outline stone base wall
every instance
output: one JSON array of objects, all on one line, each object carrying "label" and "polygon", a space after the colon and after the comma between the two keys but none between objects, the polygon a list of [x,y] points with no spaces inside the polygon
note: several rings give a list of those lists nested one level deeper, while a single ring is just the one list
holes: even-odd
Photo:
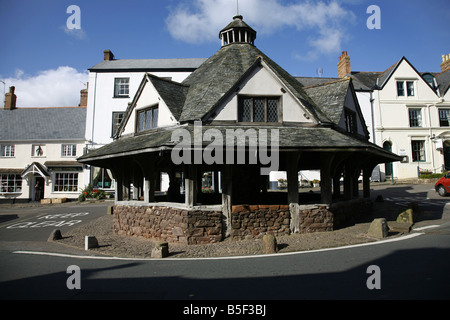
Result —
[{"label": "stone base wall", "polygon": [[332,231],[342,227],[356,215],[367,212],[372,207],[372,202],[366,198],[349,201],[339,202],[330,206],[322,205],[295,205],[291,208],[287,205],[238,205],[232,206],[231,221],[227,222],[221,211],[190,210],[160,206],[120,205],[115,205],[113,209],[114,213],[113,229],[116,234],[127,236],[134,236],[170,242],[178,242],[188,244],[201,244],[218,242],[224,240],[225,226],[228,225],[230,237],[237,240],[262,238],[265,234],[282,235],[288,235],[293,230],[300,233],[307,233]]},{"label": "stone base wall", "polygon": [[231,227],[231,237],[238,239],[247,239],[262,238],[265,234],[270,233],[276,235],[286,235],[290,233],[290,213],[288,205],[239,205],[235,206],[232,206]]},{"label": "stone base wall", "polygon": [[177,242],[189,244],[195,244],[212,243],[221,241],[223,237],[222,222],[222,213],[217,211],[189,210],[155,206],[139,206],[115,205],[113,211],[113,230],[116,234],[126,236],[133,236],[170,242]]},{"label": "stone base wall", "polygon": [[334,231],[334,214],[330,211],[328,206],[324,205],[305,205],[298,207],[299,211],[299,233],[310,233],[317,232]]}]

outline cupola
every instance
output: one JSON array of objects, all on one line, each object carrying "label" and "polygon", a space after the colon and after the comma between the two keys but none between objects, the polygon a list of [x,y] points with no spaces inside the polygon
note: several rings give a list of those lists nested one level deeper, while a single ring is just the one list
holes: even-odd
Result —
[{"label": "cupola", "polygon": [[221,30],[219,36],[222,42],[222,46],[224,46],[235,43],[248,43],[253,45],[256,38],[256,31],[254,30],[243,21],[243,17],[241,15],[237,15],[233,17],[233,21],[227,25],[224,29]]}]

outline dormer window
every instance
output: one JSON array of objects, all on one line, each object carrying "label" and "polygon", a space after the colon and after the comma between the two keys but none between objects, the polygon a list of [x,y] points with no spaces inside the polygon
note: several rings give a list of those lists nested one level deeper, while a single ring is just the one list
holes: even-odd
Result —
[{"label": "dormer window", "polygon": [[279,122],[279,113],[280,97],[258,97],[240,96],[238,104],[238,122],[247,122],[270,123],[275,123]]},{"label": "dormer window", "polygon": [[345,119],[346,131],[351,134],[355,134],[357,131],[356,117],[356,113],[355,112],[348,109],[345,109],[344,113]]},{"label": "dormer window", "polygon": [[144,109],[140,110],[137,111],[137,126],[136,131],[138,132],[142,132],[147,131],[151,129],[155,129],[157,127],[158,121],[158,105]]}]

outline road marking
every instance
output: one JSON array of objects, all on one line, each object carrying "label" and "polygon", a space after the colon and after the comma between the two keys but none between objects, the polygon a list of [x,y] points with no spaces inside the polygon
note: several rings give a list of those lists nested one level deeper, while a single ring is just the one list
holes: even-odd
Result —
[{"label": "road marking", "polygon": [[419,231],[431,228],[435,228],[440,226],[438,225],[432,225],[428,226],[421,227],[417,228],[414,228],[413,231]]},{"label": "road marking", "polygon": [[242,256],[213,257],[197,258],[132,258],[108,256],[86,256],[56,253],[47,252],[27,251],[14,251],[15,254],[23,254],[40,255],[62,257],[68,258],[83,259],[113,260],[142,261],[178,261],[201,260],[225,260],[248,259],[258,258],[277,257],[283,256],[305,254],[323,252],[328,251],[348,249],[367,246],[376,245],[406,240],[411,239],[424,234],[425,233],[413,233],[408,235],[395,238],[366,243],[344,246],[340,247],[328,248],[313,250],[292,252],[269,254],[252,255]]}]

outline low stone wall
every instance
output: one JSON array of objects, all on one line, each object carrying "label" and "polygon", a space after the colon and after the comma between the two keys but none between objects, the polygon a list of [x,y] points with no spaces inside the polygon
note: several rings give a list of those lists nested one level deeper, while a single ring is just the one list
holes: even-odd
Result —
[{"label": "low stone wall", "polygon": [[232,206],[231,225],[231,237],[238,239],[245,239],[262,238],[265,234],[270,233],[277,235],[285,235],[290,233],[290,213],[288,205],[238,205]]},{"label": "low stone wall", "polygon": [[189,244],[196,244],[211,243],[221,241],[223,237],[222,224],[222,213],[217,211],[190,210],[157,206],[143,206],[115,205],[113,209],[113,231],[119,235],[128,236],[133,236],[170,242],[177,242]]},{"label": "low stone wall", "polygon": [[223,213],[217,210],[174,208],[163,206],[116,204],[113,209],[113,229],[115,233],[125,236],[133,236],[170,242],[178,242],[188,244],[202,244],[218,242],[224,240],[225,226],[228,225],[230,237],[237,240],[262,238],[265,234],[282,235],[287,235],[292,232],[307,233],[333,231],[343,226],[356,215],[367,212],[372,207],[372,202],[366,198],[335,203],[330,206],[324,205],[295,205],[291,207],[287,205],[238,205],[232,206],[231,221],[226,223]]},{"label": "low stone wall", "polygon": [[308,233],[329,231],[333,231],[334,227],[334,214],[330,211],[328,206],[324,205],[303,205],[298,206],[299,214],[299,233]]}]

